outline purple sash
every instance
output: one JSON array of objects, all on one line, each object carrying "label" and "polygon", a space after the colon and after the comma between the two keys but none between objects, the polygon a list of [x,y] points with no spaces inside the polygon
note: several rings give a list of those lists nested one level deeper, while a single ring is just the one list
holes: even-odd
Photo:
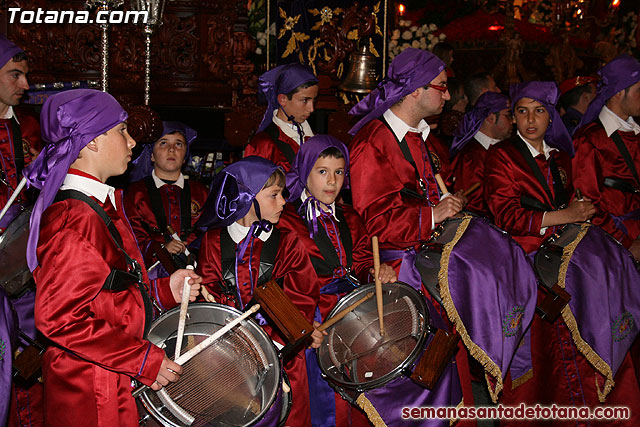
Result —
[{"label": "purple sash", "polygon": [[489,386],[489,391],[494,403],[503,387],[503,381],[516,351],[521,351],[518,364],[512,367],[512,377],[517,378],[531,369],[530,340],[524,340],[524,346],[519,346],[532,321],[535,312],[537,285],[535,273],[524,250],[506,234],[491,226],[483,217],[465,217],[459,224],[454,239],[445,246],[442,255],[439,277],[440,293],[448,316],[454,324],[470,354],[485,367],[485,371],[494,379]]},{"label": "purple sash", "polygon": [[15,341],[17,337],[17,318],[10,301],[3,288],[0,287],[0,298],[3,309],[0,313],[0,420],[6,420],[8,415],[11,397],[12,371],[12,360]]},{"label": "purple sash", "polygon": [[273,427],[278,425],[282,410],[283,400],[283,391],[281,385],[279,385],[279,389],[275,401],[263,417],[263,418],[256,423],[254,427]]},{"label": "purple sash", "polygon": [[631,220],[640,220],[640,209],[635,209],[637,210],[632,211],[620,216],[611,215],[616,227],[617,228],[622,231],[627,235],[629,235],[628,229],[624,223],[624,221]]},{"label": "purple sash", "polygon": [[598,383],[598,393],[602,403],[613,386],[613,378],[637,335],[640,318],[640,293],[638,289],[640,282],[640,274],[629,252],[611,238],[608,234],[598,227],[585,224],[572,244],[565,247],[558,281],[572,296],[569,305],[570,311],[566,307],[562,313],[564,319],[579,350],[605,379],[604,389]]},{"label": "purple sash", "polygon": [[[7,211],[5,215],[0,221],[0,229],[6,229],[11,223],[15,219],[20,215],[24,208],[19,204],[15,204],[10,207]],[[5,206],[1,206],[0,209],[1,209]]]}]

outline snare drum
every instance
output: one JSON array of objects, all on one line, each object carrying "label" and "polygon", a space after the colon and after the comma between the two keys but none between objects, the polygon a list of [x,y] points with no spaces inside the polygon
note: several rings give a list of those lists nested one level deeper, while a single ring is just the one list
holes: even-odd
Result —
[{"label": "snare drum", "polygon": [[28,209],[19,214],[9,225],[5,231],[0,236],[0,284],[5,290],[9,297],[13,298],[18,296],[28,289],[32,275],[27,265],[26,252],[27,243],[29,235],[29,225],[31,210]]},{"label": "snare drum", "polygon": [[[162,426],[204,425],[263,426],[275,426],[287,412],[286,403],[291,399],[282,393],[283,374],[277,351],[264,331],[252,319],[246,319],[206,349],[183,365],[183,373],[178,381],[170,384],[158,392],[148,389],[139,396],[143,410],[149,414]],[[208,303],[190,304],[184,332],[182,351],[184,353],[220,329],[229,321],[238,317],[242,314],[232,307]],[[164,349],[167,354],[173,354],[175,349],[179,312],[179,306],[156,319],[151,326],[148,338],[154,344]]]}]

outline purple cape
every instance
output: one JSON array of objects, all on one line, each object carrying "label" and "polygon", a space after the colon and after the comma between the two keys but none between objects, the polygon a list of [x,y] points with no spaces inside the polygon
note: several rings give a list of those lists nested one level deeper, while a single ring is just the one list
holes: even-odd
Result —
[{"label": "purple cape", "polygon": [[12,42],[8,40],[6,36],[0,33],[0,68],[7,64],[16,54],[23,52],[23,50]]},{"label": "purple cape", "polygon": [[379,117],[388,109],[407,95],[419,88],[427,85],[445,69],[445,64],[438,57],[427,51],[413,48],[407,48],[393,59],[388,69],[387,75],[374,90],[350,110],[349,114],[355,116],[365,115],[357,124],[350,129],[349,133],[353,135],[370,121]]},{"label": "purple cape", "polygon": [[110,94],[90,89],[77,89],[59,93],[47,99],[42,109],[40,119],[42,138],[48,143],[36,159],[29,164],[23,172],[28,184],[41,190],[32,212],[27,250],[27,260],[32,272],[38,265],[36,253],[40,228],[40,219],[43,213],[52,203],[72,163],[77,159],[80,152],[89,142],[127,119],[127,113]]},{"label": "purple cape", "polygon": [[511,99],[511,107],[513,111],[517,102],[524,97],[533,99],[541,103],[545,108],[549,114],[551,122],[547,127],[545,135],[545,142],[550,146],[566,152],[572,157],[575,153],[571,137],[555,107],[560,95],[556,82],[530,81],[531,82],[518,83],[512,84],[509,90]]}]

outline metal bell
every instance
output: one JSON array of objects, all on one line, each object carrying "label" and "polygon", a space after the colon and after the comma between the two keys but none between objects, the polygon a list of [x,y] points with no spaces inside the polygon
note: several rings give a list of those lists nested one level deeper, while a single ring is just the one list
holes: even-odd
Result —
[{"label": "metal bell", "polygon": [[351,53],[349,61],[349,72],[344,80],[338,87],[341,91],[361,94],[365,94],[371,92],[376,87],[378,75],[376,68],[377,58],[370,52],[368,43],[364,43],[358,50]]}]

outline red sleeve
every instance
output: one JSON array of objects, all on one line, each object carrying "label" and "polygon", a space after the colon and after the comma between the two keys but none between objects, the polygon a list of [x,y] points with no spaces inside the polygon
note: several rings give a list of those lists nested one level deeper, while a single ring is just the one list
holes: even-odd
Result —
[{"label": "red sleeve", "polygon": [[124,194],[124,210],[132,228],[140,249],[144,258],[145,265],[149,268],[156,260],[154,255],[155,251],[155,247],[154,243],[160,244],[164,243],[164,238],[159,234],[150,234],[148,227],[157,227],[154,214],[152,212],[144,180],[141,180],[129,185]]},{"label": "red sleeve", "polygon": [[452,165],[453,175],[455,178],[455,191],[465,191],[472,187],[476,182],[482,185],[467,196],[468,202],[466,209],[487,216],[491,215],[484,199],[483,189],[485,180],[485,175],[484,170],[487,150],[474,140],[472,140],[455,156]]},{"label": "red sleeve", "polygon": [[373,265],[373,257],[370,237],[366,230],[362,219],[354,209],[348,206],[343,206],[345,218],[348,224],[353,244],[353,249],[352,253],[353,261],[353,270],[357,278],[363,283],[368,283],[369,270]]},{"label": "red sleeve", "polygon": [[[256,134],[251,139],[244,151],[244,158],[253,155],[265,158],[271,161],[277,165],[283,168],[285,172],[289,171],[291,166],[286,158],[271,137],[265,130]],[[288,144],[296,155],[299,150],[299,146],[295,141],[288,137],[278,129],[279,131],[279,139]]]},{"label": "red sleeve", "polygon": [[452,188],[452,170],[448,147],[436,136],[431,132],[426,140],[426,144],[430,152],[434,165],[436,173],[439,173],[447,185],[450,192]]},{"label": "red sleeve", "polygon": [[202,239],[200,250],[198,256],[198,264],[196,271],[203,279],[202,284],[213,296],[217,302],[226,303],[222,294],[218,283],[222,280],[221,265],[220,240],[220,229],[214,229],[206,232]]}]

